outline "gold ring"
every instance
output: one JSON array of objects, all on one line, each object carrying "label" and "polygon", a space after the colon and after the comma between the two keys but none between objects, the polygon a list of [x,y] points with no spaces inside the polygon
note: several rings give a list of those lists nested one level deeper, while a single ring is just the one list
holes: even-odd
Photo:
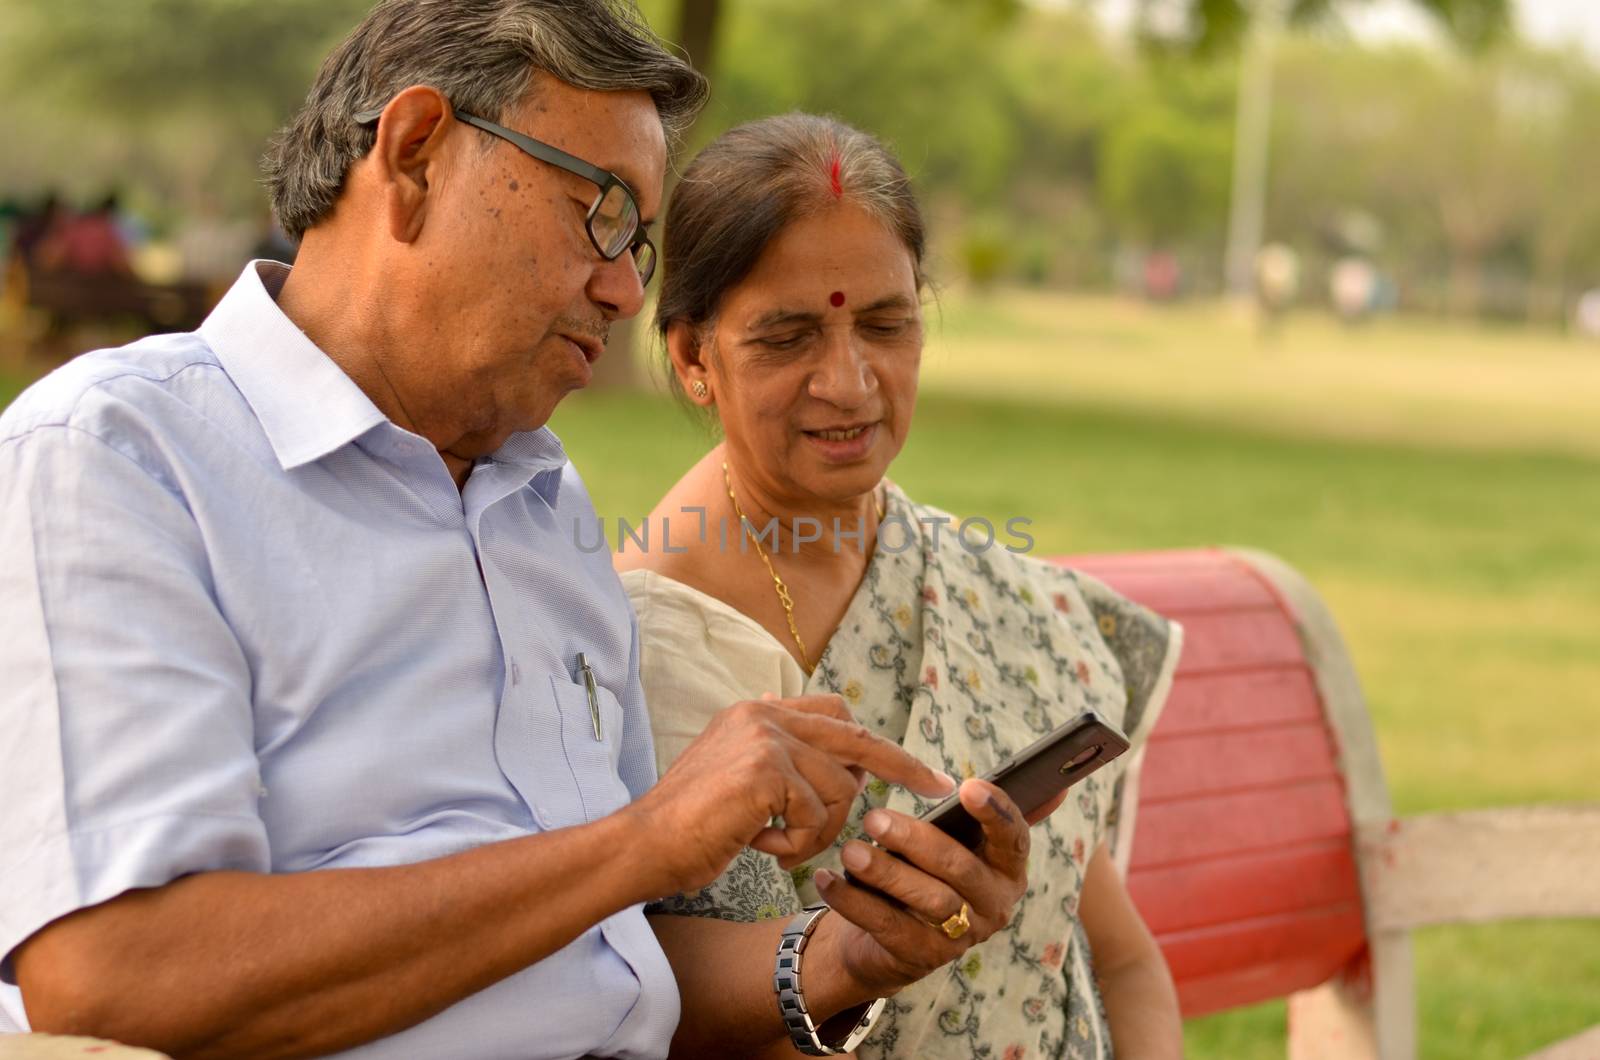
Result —
[{"label": "gold ring", "polygon": [[960,939],[971,927],[969,918],[970,906],[964,901],[960,911],[937,925],[951,940]]}]

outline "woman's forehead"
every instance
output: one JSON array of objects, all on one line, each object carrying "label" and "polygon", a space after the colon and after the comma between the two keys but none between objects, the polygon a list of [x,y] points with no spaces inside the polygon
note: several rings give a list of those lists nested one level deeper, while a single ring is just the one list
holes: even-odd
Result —
[{"label": "woman's forehead", "polygon": [[910,250],[888,227],[858,208],[847,204],[790,224],[770,241],[750,273],[729,293],[730,309],[757,315],[776,304],[808,309],[824,309],[837,302],[845,309],[866,307],[894,297],[915,301],[915,269]]}]

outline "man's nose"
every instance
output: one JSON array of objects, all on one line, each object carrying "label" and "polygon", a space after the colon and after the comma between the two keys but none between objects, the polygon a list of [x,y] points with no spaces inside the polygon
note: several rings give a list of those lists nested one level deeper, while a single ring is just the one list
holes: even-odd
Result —
[{"label": "man's nose", "polygon": [[631,252],[625,252],[611,261],[599,260],[586,290],[590,301],[600,309],[608,321],[632,317],[641,311],[645,299],[643,286]]},{"label": "man's nose", "polygon": [[877,379],[852,326],[826,330],[824,341],[826,345],[823,360],[811,377],[808,389],[811,396],[843,409],[857,408],[865,404],[877,386]]}]

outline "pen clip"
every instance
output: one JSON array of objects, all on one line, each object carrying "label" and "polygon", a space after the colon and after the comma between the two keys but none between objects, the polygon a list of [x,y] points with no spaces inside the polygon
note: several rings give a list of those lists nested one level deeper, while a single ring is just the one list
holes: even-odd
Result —
[{"label": "pen clip", "polygon": [[598,692],[593,670],[589,665],[584,653],[577,653],[577,664],[585,689],[592,722],[593,735],[596,741],[603,741],[603,736]]}]

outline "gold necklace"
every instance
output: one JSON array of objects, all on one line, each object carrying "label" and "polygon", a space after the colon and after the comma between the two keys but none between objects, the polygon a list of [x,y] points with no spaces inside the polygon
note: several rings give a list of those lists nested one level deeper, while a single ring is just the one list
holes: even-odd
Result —
[{"label": "gold necklace", "polygon": [[[798,630],[792,597],[786,585],[775,569],[773,563],[761,544],[759,535],[750,535],[758,553],[773,581],[776,593],[785,613],[790,632],[799,650],[802,668],[809,675],[813,669],[805,644]],[[740,524],[741,534],[746,533],[749,521],[744,514],[732,486],[731,475],[727,462],[723,460],[722,465],[726,490]],[[873,493],[875,510],[880,523],[886,511],[876,488]]]}]

